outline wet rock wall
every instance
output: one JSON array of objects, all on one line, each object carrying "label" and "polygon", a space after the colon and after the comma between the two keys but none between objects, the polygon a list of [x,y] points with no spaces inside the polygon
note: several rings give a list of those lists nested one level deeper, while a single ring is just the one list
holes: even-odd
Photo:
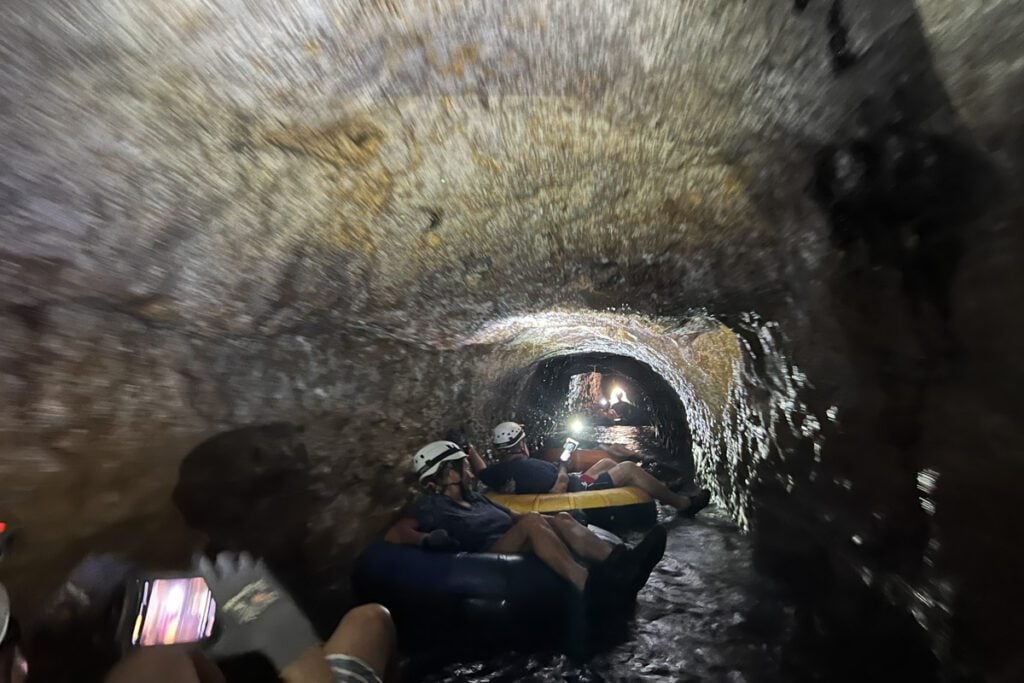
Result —
[{"label": "wet rock wall", "polygon": [[[853,2],[411,3],[76,2],[13,0],[0,8],[0,281],[3,300],[2,504],[25,518],[24,554],[3,570],[23,596],[39,591],[86,547],[148,545],[160,560],[183,552],[189,541],[166,501],[182,456],[203,437],[242,424],[277,420],[326,425],[316,450],[333,461],[338,503],[341,537],[356,539],[353,520],[376,505],[355,493],[399,480],[398,453],[452,421],[486,422],[516,390],[498,379],[560,350],[625,351],[665,371],[687,409],[700,467],[783,575],[834,577],[814,598],[826,605],[857,581],[927,627],[945,666],[1013,680],[1020,613],[1018,524],[1011,496],[1021,478],[1019,453],[1020,209],[1012,203],[1020,178],[1019,11],[1013,2]],[[740,334],[749,365],[736,369],[729,353],[696,355],[736,374],[732,392],[698,392],[704,377],[653,341],[586,316],[609,307],[668,338],[695,308],[705,308]],[[532,331],[513,352],[490,344],[502,322],[566,310],[573,338],[594,329],[591,341],[563,345]],[[851,615],[837,598],[831,624]],[[376,441],[393,446],[358,459]]]},{"label": "wet rock wall", "polygon": [[[87,551],[124,551],[149,564],[181,564],[202,538],[188,532],[169,498],[183,457],[202,439],[233,427],[283,420],[307,425],[316,452],[337,458],[310,495],[333,505],[343,522],[332,529],[338,543],[323,545],[325,555],[345,548],[360,528],[352,522],[403,503],[409,453],[422,441],[422,430],[437,431],[461,418],[467,382],[460,380],[459,363],[446,354],[365,335],[328,336],[314,331],[280,334],[273,338],[197,335],[117,312],[99,313],[84,307],[54,306],[36,311],[30,319],[13,318],[5,330],[23,333],[17,363],[7,366],[19,392],[7,394],[12,406],[4,434],[3,513],[24,529],[17,550],[4,568],[4,581],[29,605]],[[224,488],[257,473],[241,470],[227,473]],[[379,479],[398,492],[398,497],[373,496]],[[215,491],[208,491],[208,505],[216,505]]]},{"label": "wet rock wall", "polygon": [[[1023,407],[1007,388],[1020,376],[1013,352],[1020,330],[1016,265],[1024,253],[1013,225],[1020,213],[1014,188],[1019,180],[1010,138],[994,135],[995,127],[1011,130],[1021,111],[1013,92],[1015,51],[973,45],[978,36],[960,27],[955,48],[949,45],[951,21],[972,16],[980,22],[1021,20],[1005,7],[942,9],[922,2],[923,34],[944,37],[935,45],[920,45],[916,17],[890,27],[910,51],[937,49],[939,72],[949,78],[951,62],[962,68],[949,92],[957,106],[975,111],[958,120],[928,60],[913,62],[926,68],[910,76],[902,64],[883,99],[878,100],[878,79],[888,71],[878,50],[868,50],[842,73],[845,79],[869,78],[876,94],[865,98],[835,141],[819,150],[810,192],[826,213],[835,254],[821,262],[820,278],[801,306],[779,315],[787,342],[744,319],[733,319],[752,361],[745,378],[754,387],[743,405],[772,406],[758,416],[739,421],[732,433],[757,435],[748,425],[772,424],[772,443],[747,493],[757,501],[754,521],[764,566],[801,579],[818,606],[812,632],[844,633],[852,646],[844,654],[819,637],[814,646],[864,676],[857,651],[872,650],[896,669],[931,648],[939,663],[918,656],[920,670],[1012,681],[1022,668],[1013,643],[1019,641],[1019,586],[995,566],[1019,566],[1023,558],[1007,540],[1019,535],[1018,517],[1009,512],[1006,484],[1021,481],[1021,463],[1011,455],[1018,436],[1008,423]],[[892,613],[893,606],[906,611],[929,635],[916,638],[913,623]],[[857,605],[857,583],[884,597],[879,603],[866,594]],[[882,639],[905,642],[902,654],[887,648]],[[800,370],[778,365],[779,351]],[[794,398],[798,415],[809,413],[812,419],[791,419]],[[874,642],[864,636],[873,631],[885,634]],[[998,126],[980,125],[979,113]]]}]

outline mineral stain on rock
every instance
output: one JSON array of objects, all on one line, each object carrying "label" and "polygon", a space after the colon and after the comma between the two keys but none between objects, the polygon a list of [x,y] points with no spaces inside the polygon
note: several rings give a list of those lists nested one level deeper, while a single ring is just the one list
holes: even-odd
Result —
[{"label": "mineral stain on rock", "polygon": [[366,164],[377,156],[382,142],[385,136],[384,131],[368,121],[360,120],[348,120],[324,127],[291,129],[280,131],[267,131],[263,137],[267,144],[290,152],[307,155],[341,169]]}]

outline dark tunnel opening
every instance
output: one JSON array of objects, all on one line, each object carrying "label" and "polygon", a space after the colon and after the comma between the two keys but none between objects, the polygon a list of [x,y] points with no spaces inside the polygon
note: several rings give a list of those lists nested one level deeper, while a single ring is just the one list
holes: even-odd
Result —
[{"label": "dark tunnel opening", "polygon": [[[665,481],[690,480],[695,474],[691,437],[685,409],[677,391],[649,365],[632,357],[607,353],[581,353],[564,355],[539,361],[520,371],[527,379],[512,379],[511,384],[524,384],[522,393],[509,402],[510,416],[522,420],[538,449],[559,448],[566,437],[576,437],[585,448],[600,445],[619,445],[644,455],[642,460]],[[626,398],[617,414],[614,410],[616,394],[624,394]]]}]

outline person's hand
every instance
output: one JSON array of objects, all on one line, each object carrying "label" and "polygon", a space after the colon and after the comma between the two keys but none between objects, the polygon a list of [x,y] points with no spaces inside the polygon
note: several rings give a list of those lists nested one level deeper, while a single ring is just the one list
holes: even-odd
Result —
[{"label": "person's hand", "polygon": [[578,457],[576,451],[570,454],[568,461],[562,461],[562,465],[563,471],[569,472],[570,471],[576,471],[579,469],[577,461]]},{"label": "person's hand", "polygon": [[282,589],[262,560],[257,562],[247,553],[239,554],[224,552],[218,555],[215,564],[205,557],[199,559],[197,567],[210,589],[217,604],[216,627],[221,633],[207,651],[216,658],[256,651],[264,653],[280,671],[301,657],[306,650],[321,644],[310,623],[288,594]]},{"label": "person's hand", "polygon": [[125,584],[136,570],[136,567],[119,557],[111,554],[90,554],[75,566],[64,583],[43,609],[43,620],[53,619],[63,623],[72,618],[98,619],[109,612],[112,605],[119,599],[119,595]]},{"label": "person's hand", "polygon": [[426,549],[449,551],[456,550],[461,547],[459,542],[455,539],[451,537],[445,529],[436,529],[421,537],[420,546]]},{"label": "person's hand", "polygon": [[470,447],[465,429],[462,427],[447,430],[445,435],[445,439],[458,445],[465,450],[468,447]]}]

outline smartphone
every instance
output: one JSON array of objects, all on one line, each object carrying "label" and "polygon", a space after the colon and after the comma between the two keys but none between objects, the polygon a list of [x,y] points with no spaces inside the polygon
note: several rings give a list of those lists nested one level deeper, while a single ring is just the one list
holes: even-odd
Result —
[{"label": "smartphone", "polygon": [[563,446],[563,450],[560,458],[563,463],[568,463],[572,453],[576,450],[579,445],[578,441],[571,438],[567,438]]},{"label": "smartphone", "polygon": [[216,604],[204,578],[196,576],[161,576],[140,578],[130,585],[125,600],[121,623],[123,644],[127,647],[140,647],[200,642],[211,638],[216,614]]}]

